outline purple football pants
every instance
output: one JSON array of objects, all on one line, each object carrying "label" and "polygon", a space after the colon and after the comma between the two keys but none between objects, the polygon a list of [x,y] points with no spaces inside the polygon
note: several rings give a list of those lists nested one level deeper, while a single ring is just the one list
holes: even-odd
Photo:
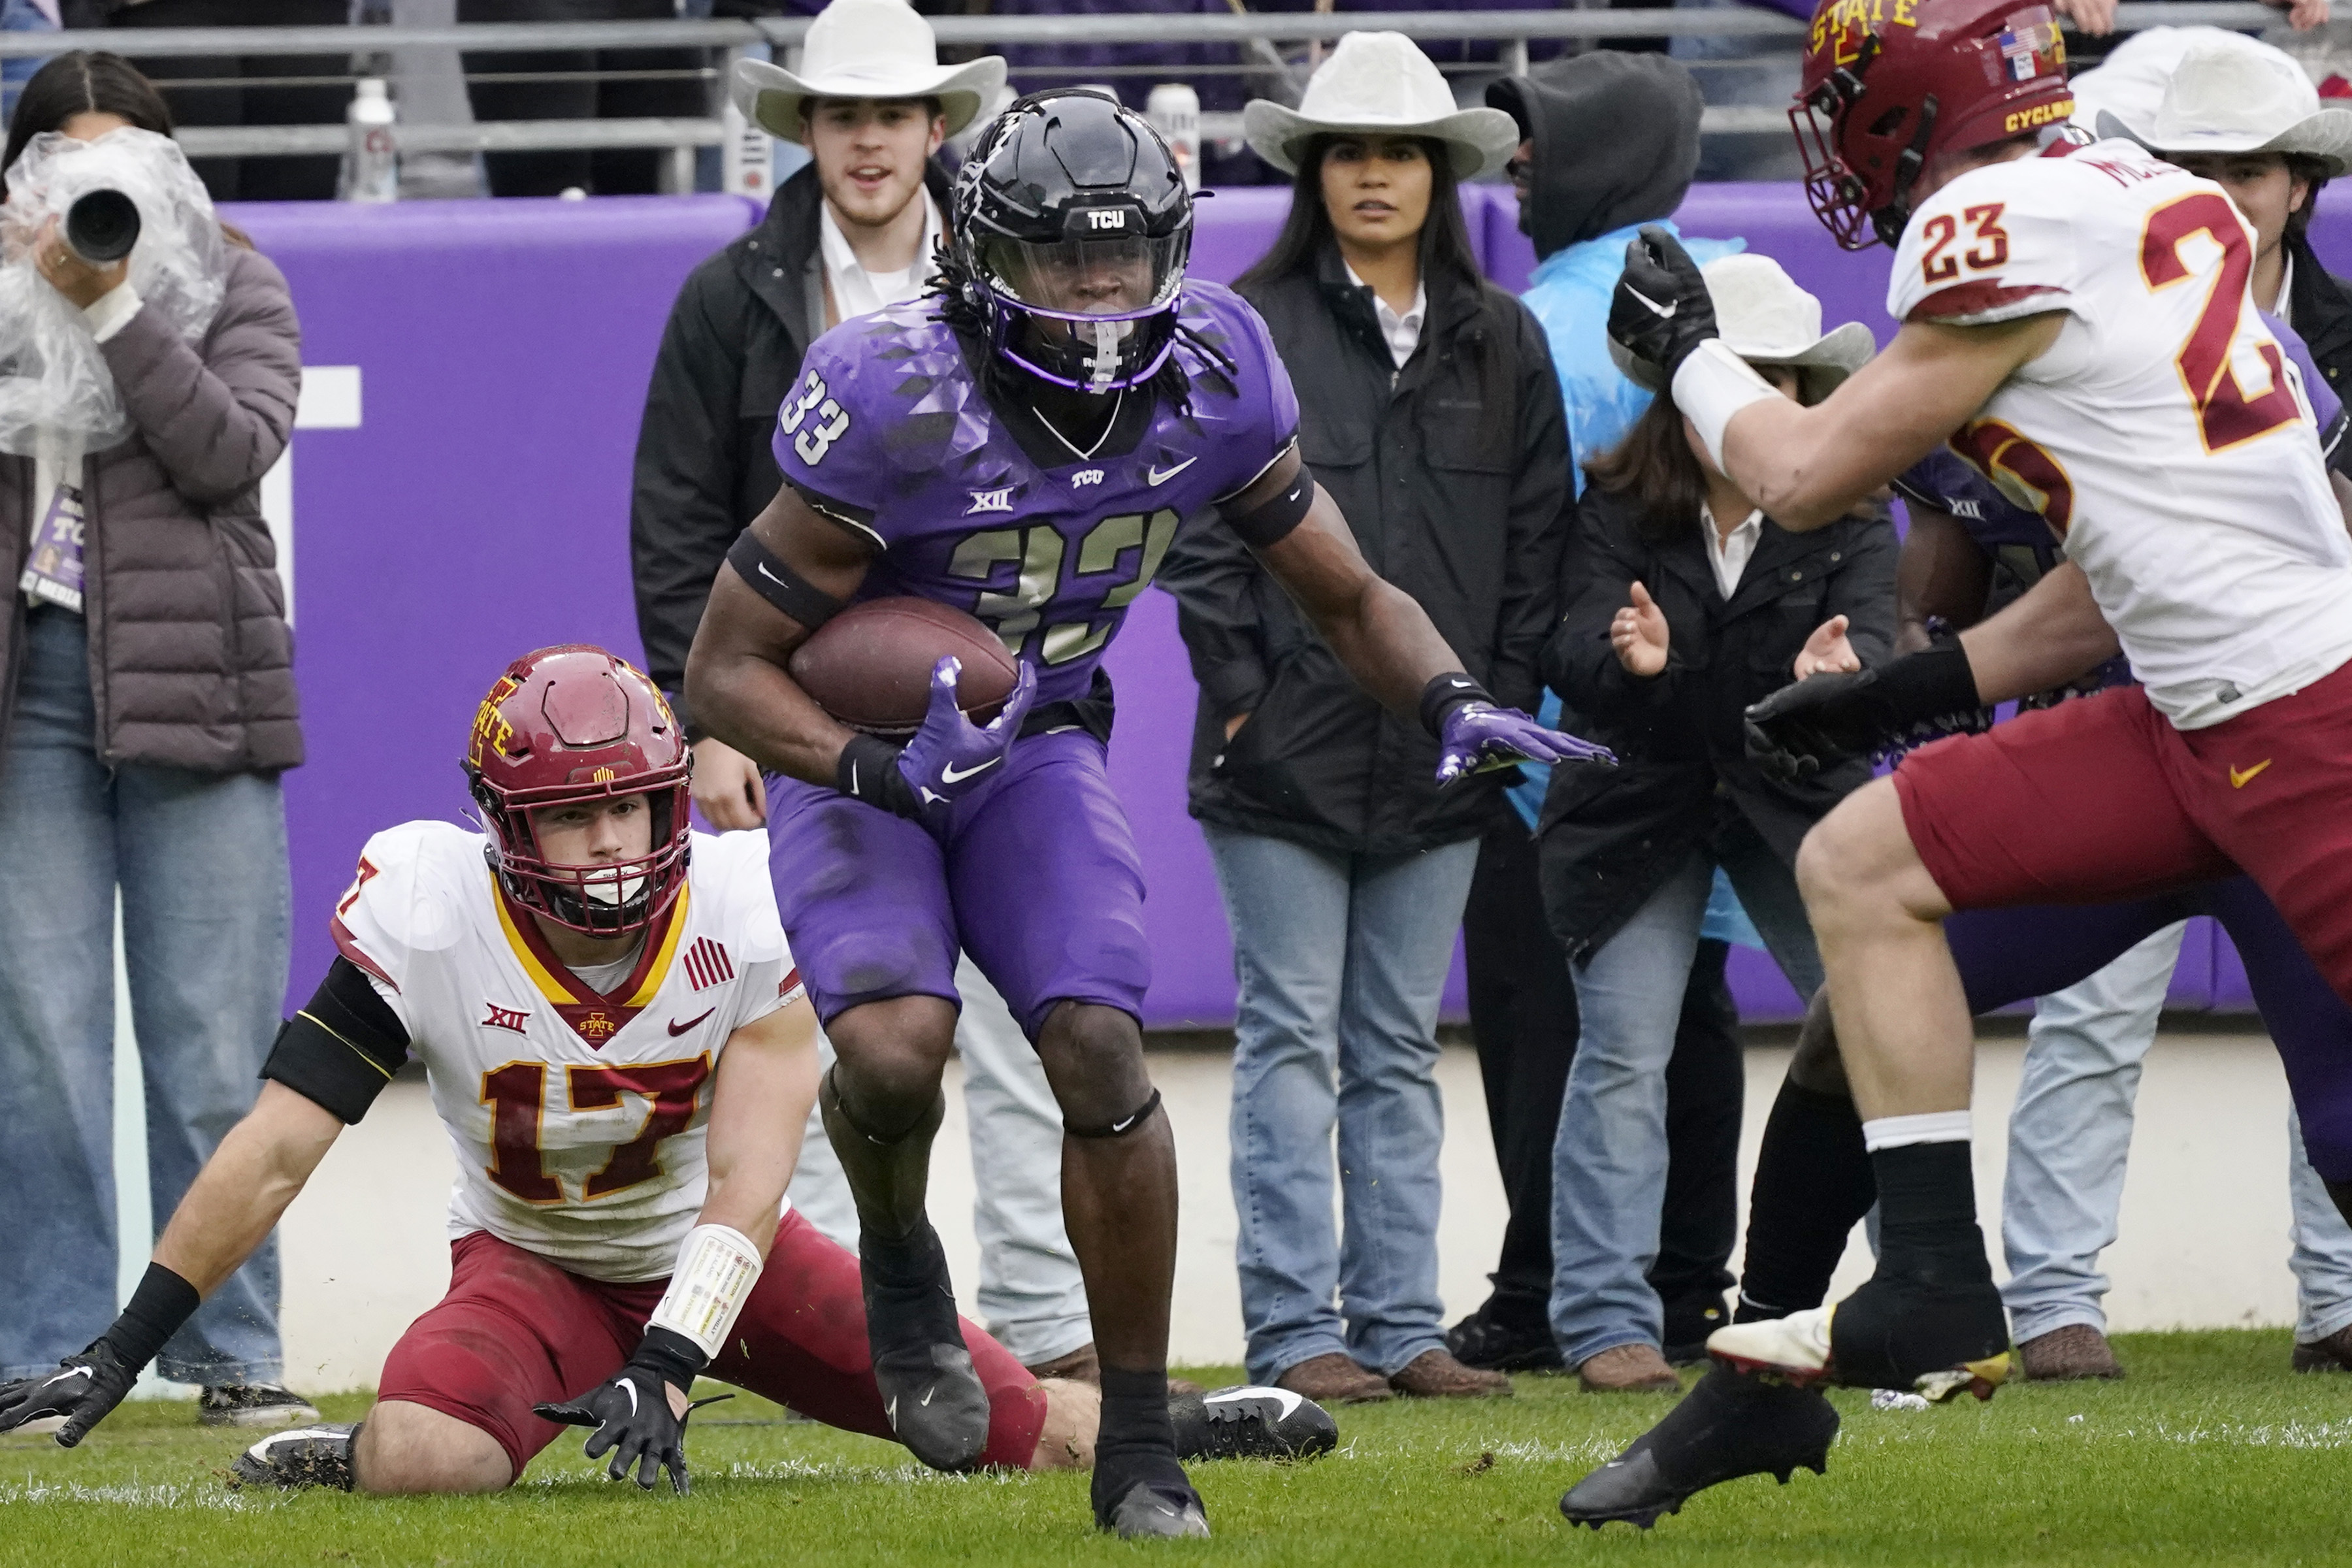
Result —
[{"label": "purple football pants", "polygon": [[1150,978],[1140,865],[1128,820],[1108,781],[1103,745],[1075,728],[1024,737],[1015,742],[998,773],[956,801],[940,833],[824,787],[777,775],[768,777],[772,879],[793,954],[824,1023],[859,1003],[923,994],[958,1003],[954,974],[960,948],[971,952],[1033,1042],[1054,1003],[1066,999],[1113,1006],[1138,1017]]},{"label": "purple football pants", "polygon": [[2352,1181],[2352,1011],[2335,994],[2267,897],[2250,879],[2237,878],[2145,900],[2094,906],[2044,906],[1963,911],[1948,918],[1945,929],[1974,1015],[2063,988],[2089,975],[2151,933],[2191,915],[2210,915],[2229,933],[2245,966],[2251,990],[2283,1061],[2313,1166],[2330,1182]]}]

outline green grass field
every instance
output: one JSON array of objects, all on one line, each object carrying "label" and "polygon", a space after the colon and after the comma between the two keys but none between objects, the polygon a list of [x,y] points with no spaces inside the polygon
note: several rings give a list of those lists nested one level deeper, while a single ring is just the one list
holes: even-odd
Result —
[{"label": "green grass field", "polygon": [[[1786,1489],[1758,1477],[1705,1495],[1653,1531],[1570,1530],[1555,1511],[1559,1493],[1666,1408],[1658,1396],[1587,1396],[1561,1378],[1520,1377],[1517,1399],[1343,1410],[1339,1452],[1305,1466],[1222,1464],[1196,1469],[1217,1536],[1209,1542],[1123,1545],[1089,1530],[1084,1477],[936,1477],[911,1465],[896,1447],[793,1421],[748,1398],[710,1408],[692,1428],[695,1491],[683,1500],[604,1482],[569,1436],[533,1464],[518,1488],[494,1499],[382,1500],[325,1493],[256,1496],[223,1485],[237,1437],[197,1427],[185,1405],[125,1405],[77,1452],[44,1440],[0,1439],[0,1563],[963,1563],[1024,1567],[1180,1554],[1241,1564],[1697,1563],[2308,1563],[2352,1562],[2352,1376],[2291,1374],[2284,1332],[2217,1331],[2124,1337],[2125,1383],[2008,1387],[1993,1402],[1920,1412],[1874,1412],[1863,1395],[1839,1395],[1845,1424],[1825,1479],[1803,1473]],[[368,1402],[358,1394],[323,1401],[331,1418],[353,1419]]]}]

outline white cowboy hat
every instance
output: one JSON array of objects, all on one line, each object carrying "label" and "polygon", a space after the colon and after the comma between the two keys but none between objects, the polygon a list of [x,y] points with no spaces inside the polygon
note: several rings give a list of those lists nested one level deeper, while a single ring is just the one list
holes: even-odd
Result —
[{"label": "white cowboy hat", "polygon": [[762,61],[739,60],[730,87],[734,104],[749,119],[780,140],[798,142],[803,132],[805,102],[811,99],[940,99],[949,136],[954,135],[998,96],[1004,84],[1007,65],[1002,57],[990,56],[959,66],[940,66],[931,25],[903,0],[833,0],[807,28],[798,73]]},{"label": "white cowboy hat", "polygon": [[2182,57],[2197,42],[2231,36],[2219,28],[2199,26],[2151,27],[2130,35],[2116,45],[2096,67],[2069,76],[2068,84],[2075,100],[2071,123],[2098,136],[2137,139],[2136,130],[2150,124]]},{"label": "white cowboy hat", "polygon": [[1403,134],[1433,138],[1447,144],[1455,177],[1468,179],[1500,169],[1521,140],[1516,122],[1506,111],[1489,108],[1459,109],[1440,70],[1409,37],[1395,32],[1349,32],[1309,79],[1297,110],[1267,100],[1252,100],[1243,111],[1247,143],[1266,162],[1286,174],[1296,174],[1310,141],[1317,136],[1352,133]]},{"label": "white cowboy hat", "polygon": [[[1701,269],[1715,310],[1719,334],[1727,347],[1753,366],[1787,366],[1799,372],[1799,402],[1808,405],[1819,403],[1875,355],[1875,341],[1866,325],[1850,321],[1826,334],[1822,331],[1820,300],[1798,286],[1775,259],[1752,253],[1737,253],[1708,262]],[[1633,358],[1612,339],[1610,351],[1621,372],[1651,392],[1663,392],[1665,384],[1655,365]]]},{"label": "white cowboy hat", "polygon": [[2128,135],[2164,153],[2277,153],[2305,154],[2321,161],[2330,176],[2343,174],[2352,158],[2352,110],[2323,107],[2315,88],[2303,68],[2281,49],[2241,35],[2223,34],[2196,39],[2181,56],[2151,119],[2138,124],[2110,111],[2099,129]]}]

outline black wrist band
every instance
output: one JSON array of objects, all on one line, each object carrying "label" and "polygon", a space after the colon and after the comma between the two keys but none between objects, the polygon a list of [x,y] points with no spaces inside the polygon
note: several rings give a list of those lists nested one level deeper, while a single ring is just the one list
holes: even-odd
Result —
[{"label": "black wrist band", "polygon": [[103,1336],[124,1363],[134,1372],[143,1368],[197,1310],[202,1300],[193,1285],[167,1267],[152,1261],[122,1312]]},{"label": "black wrist band", "polygon": [[1459,670],[1435,677],[1424,686],[1419,700],[1419,713],[1425,729],[1433,736],[1441,736],[1445,717],[1455,708],[1468,702],[1494,703],[1491,695],[1478,683]]},{"label": "black wrist band", "polygon": [[1937,640],[1931,647],[1900,658],[1879,668],[1875,683],[1892,724],[1898,728],[1973,711],[1982,706],[1975,678],[1965,649],[1956,637]]},{"label": "black wrist band", "polygon": [[844,748],[836,770],[836,788],[845,795],[907,818],[920,820],[919,805],[913,790],[896,763],[901,748],[876,736],[860,733],[853,736]]},{"label": "black wrist band", "polygon": [[688,1391],[709,1360],[695,1342],[674,1331],[649,1324],[629,1365],[652,1372],[684,1393]]}]

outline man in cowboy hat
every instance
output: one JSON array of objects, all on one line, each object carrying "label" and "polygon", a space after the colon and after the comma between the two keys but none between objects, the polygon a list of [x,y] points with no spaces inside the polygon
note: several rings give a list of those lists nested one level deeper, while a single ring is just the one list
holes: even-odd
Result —
[{"label": "man in cowboy hat", "polygon": [[[1005,66],[995,57],[940,67],[929,25],[901,0],[837,0],[810,26],[799,72],[745,60],[733,85],[739,106],[772,134],[809,146],[813,160],[777,190],[764,220],[702,264],[681,288],[651,376],[635,461],[632,514],[633,558],[640,626],[651,671],[696,737],[695,802],[719,829],[757,828],[765,817],[765,788],[750,760],[698,730],[684,709],[683,663],[719,563],[740,530],[782,482],[767,437],[808,344],[838,321],[918,296],[929,284],[948,187],[932,154],[1001,95]],[[967,963],[958,975],[964,1000],[956,1041],[967,1068],[982,1250],[979,1310],[1013,1352],[1046,1376],[1090,1378],[1096,1363],[1082,1281],[1063,1226],[1058,1201],[1058,1113],[1035,1057],[988,982]],[[831,1146],[812,1128],[792,1192],[797,1207],[835,1239],[855,1246],[856,1222]]]}]

